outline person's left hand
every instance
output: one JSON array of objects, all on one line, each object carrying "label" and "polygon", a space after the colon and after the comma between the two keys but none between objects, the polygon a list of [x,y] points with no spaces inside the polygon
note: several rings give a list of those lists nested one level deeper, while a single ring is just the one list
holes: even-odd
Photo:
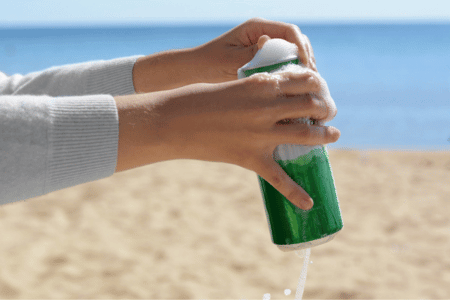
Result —
[{"label": "person's left hand", "polygon": [[196,74],[204,74],[204,82],[214,83],[228,81],[237,79],[237,70],[252,59],[261,45],[261,40],[265,41],[271,38],[281,38],[297,45],[300,60],[303,65],[317,72],[314,55],[308,36],[302,34],[298,26],[286,23],[266,20],[261,18],[253,18],[225,33],[209,42],[193,49],[199,61],[198,67],[203,69],[201,72]]}]

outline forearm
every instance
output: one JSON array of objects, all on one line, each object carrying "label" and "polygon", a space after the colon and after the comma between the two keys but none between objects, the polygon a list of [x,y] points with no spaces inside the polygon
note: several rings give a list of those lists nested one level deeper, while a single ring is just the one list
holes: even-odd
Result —
[{"label": "forearm", "polygon": [[25,75],[16,74],[12,76],[0,76],[0,95],[47,95],[55,97],[62,96],[76,96],[100,94],[121,95],[131,94],[135,93],[132,77],[132,70],[138,56],[134,56],[105,61],[96,61],[50,68],[46,70]]},{"label": "forearm", "polygon": [[200,59],[195,48],[189,48],[191,49],[171,50],[152,54],[138,59],[135,64],[133,70],[133,82],[137,93],[146,93],[158,91],[168,90],[203,81],[201,72],[199,70]]},{"label": "forearm", "polygon": [[98,94],[109,94],[113,96],[152,92],[172,89],[199,82],[217,82],[221,80],[213,79],[210,75],[211,66],[205,66],[204,60],[205,52],[199,51],[200,47],[186,49],[165,51],[145,56],[134,56],[105,61],[95,61],[55,67],[25,75],[16,74],[12,76],[0,75],[0,95],[47,95],[55,97],[60,96],[72,96]]},{"label": "forearm", "polygon": [[0,154],[0,205],[41,195],[57,190],[106,177],[113,174],[116,166],[117,153],[118,125],[117,111],[113,97],[109,95],[93,95],[89,96],[65,97],[54,98],[47,96],[0,96]]}]

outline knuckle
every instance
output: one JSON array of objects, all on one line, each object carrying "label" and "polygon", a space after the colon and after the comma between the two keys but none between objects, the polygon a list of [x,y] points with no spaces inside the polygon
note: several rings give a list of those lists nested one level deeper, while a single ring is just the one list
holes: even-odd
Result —
[{"label": "knuckle", "polygon": [[287,195],[287,199],[294,199],[298,198],[298,192],[296,190],[292,189],[288,191],[286,197]]},{"label": "knuckle", "polygon": [[302,94],[303,105],[305,110],[309,112],[313,111],[316,109],[316,105],[317,105],[314,100],[311,94],[304,94],[303,96]]},{"label": "knuckle", "polygon": [[260,23],[266,20],[262,19],[264,18],[258,17],[254,17],[250,19],[246,22],[251,23]]},{"label": "knuckle", "polygon": [[251,84],[253,89],[268,92],[273,95],[279,95],[281,91],[280,90],[279,82],[277,78],[274,76],[272,76],[267,73],[258,73],[253,75],[248,78]]},{"label": "knuckle", "polygon": [[311,117],[317,120],[323,120],[328,119],[328,118],[330,114],[330,109],[326,102],[321,99],[314,94],[308,96],[312,97],[310,98],[305,106],[305,109],[309,112]]},{"label": "knuckle", "polygon": [[322,104],[321,110],[322,110],[324,115],[323,119],[327,119],[330,118],[333,113],[331,107],[325,103],[326,102],[321,101],[321,106]]},{"label": "knuckle", "polygon": [[299,81],[302,83],[312,87],[312,91],[319,92],[321,89],[321,81],[316,72],[312,70],[308,69],[305,69],[301,71],[303,72],[286,72],[286,76],[287,78],[292,80]]},{"label": "knuckle", "polygon": [[319,78],[312,72],[307,72],[306,82],[313,87],[314,87],[314,91],[319,92],[321,89],[321,82]]},{"label": "knuckle", "polygon": [[337,110],[336,105],[335,105],[333,100],[331,98],[331,101],[328,101],[325,103],[326,109],[327,114],[325,118],[328,120],[332,120],[337,114]]},{"label": "knuckle", "polygon": [[331,112],[331,108],[325,101],[321,100],[316,100],[318,103],[320,111],[321,116],[322,115],[321,119],[326,119],[330,116]]},{"label": "knuckle", "polygon": [[295,32],[301,33],[301,31],[299,27],[300,26],[298,26],[294,24],[289,24],[290,31],[291,30]]},{"label": "knuckle", "polygon": [[249,77],[249,80],[255,84],[260,84],[264,83],[270,79],[270,77],[268,73],[255,73]]},{"label": "knuckle", "polygon": [[290,77],[301,80],[301,79],[305,80],[310,78],[319,81],[319,80],[315,72],[309,69],[304,68],[304,69],[299,70],[295,69],[295,71],[290,71],[286,72],[287,75],[288,73]]},{"label": "knuckle", "polygon": [[275,188],[279,188],[280,187],[282,183],[282,179],[280,175],[281,174],[274,173],[276,174],[272,174],[269,179]]},{"label": "knuckle", "polygon": [[312,136],[312,132],[310,126],[302,126],[298,133],[299,137],[299,139],[303,141],[307,141],[311,140]]}]

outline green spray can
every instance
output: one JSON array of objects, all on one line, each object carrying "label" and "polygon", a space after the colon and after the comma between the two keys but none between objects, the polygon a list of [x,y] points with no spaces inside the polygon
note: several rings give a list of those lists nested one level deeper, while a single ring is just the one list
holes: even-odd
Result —
[{"label": "green spray can", "polygon": [[[296,207],[280,193],[269,183],[258,175],[259,182],[265,206],[265,210],[273,243],[282,251],[291,251],[314,247],[329,241],[343,228],[343,223],[332,172],[327,151],[325,145],[312,146],[284,144],[286,145],[278,145],[273,154],[275,161],[285,170],[287,174],[309,194],[314,201],[314,205],[311,209],[306,211]],[[265,43],[252,60],[238,70],[238,78],[244,78],[256,73],[266,72],[270,73],[279,71],[291,64],[297,65],[296,69],[301,69],[298,57],[297,47],[293,44],[281,39],[271,39]],[[308,118],[295,120],[301,122],[314,122]],[[329,93],[327,87],[325,92]]]}]

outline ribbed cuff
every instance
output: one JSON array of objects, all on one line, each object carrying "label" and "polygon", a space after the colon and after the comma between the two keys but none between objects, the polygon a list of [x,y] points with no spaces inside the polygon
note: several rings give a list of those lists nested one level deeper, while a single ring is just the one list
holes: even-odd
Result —
[{"label": "ribbed cuff", "polygon": [[98,61],[91,67],[87,83],[86,94],[109,94],[114,96],[119,95],[127,95],[135,93],[132,74],[133,68],[136,61],[140,56],[131,56],[133,57],[120,58],[107,61]]},{"label": "ribbed cuff", "polygon": [[50,106],[51,123],[48,129],[49,147],[47,161],[47,170],[45,186],[45,193],[107,177],[113,174],[116,168],[118,141],[118,115],[116,105],[113,97],[109,95],[89,95],[91,96],[63,97],[53,99]]}]

